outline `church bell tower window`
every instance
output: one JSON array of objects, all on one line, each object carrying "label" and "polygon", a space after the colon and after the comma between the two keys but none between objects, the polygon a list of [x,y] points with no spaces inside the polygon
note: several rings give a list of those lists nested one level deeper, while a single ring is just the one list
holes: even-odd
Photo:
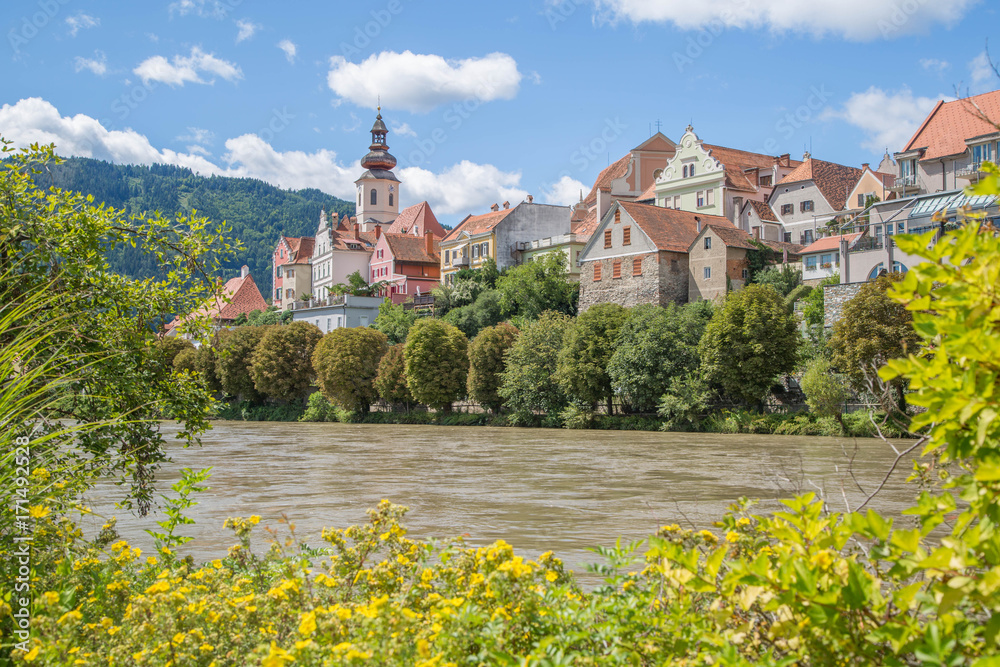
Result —
[{"label": "church bell tower window", "polygon": [[370,192],[370,205],[375,206],[377,205],[377,193],[376,189],[372,188]]}]

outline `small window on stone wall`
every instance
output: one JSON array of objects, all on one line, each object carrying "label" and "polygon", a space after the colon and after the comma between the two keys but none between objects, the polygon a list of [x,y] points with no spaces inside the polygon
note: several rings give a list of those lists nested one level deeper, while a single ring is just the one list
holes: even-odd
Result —
[{"label": "small window on stone wall", "polygon": [[602,266],[598,261],[594,265],[594,281],[600,281],[602,278]]},{"label": "small window on stone wall", "polygon": [[613,270],[612,279],[621,279],[621,259],[616,259],[613,263]]},{"label": "small window on stone wall", "polygon": [[633,261],[633,276],[642,276],[642,262],[641,258],[634,258]]}]

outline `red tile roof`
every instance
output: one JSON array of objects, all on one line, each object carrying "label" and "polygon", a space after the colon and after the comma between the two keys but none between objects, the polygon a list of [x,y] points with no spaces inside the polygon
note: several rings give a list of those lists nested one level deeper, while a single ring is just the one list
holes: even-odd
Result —
[{"label": "red tile roof", "polygon": [[979,136],[996,133],[998,129],[978,116],[979,112],[996,122],[1000,122],[1000,90],[948,102],[939,101],[901,152],[905,152],[921,148],[927,148],[921,159],[923,161],[964,153],[967,149],[966,139]]},{"label": "red tile roof", "polygon": [[338,231],[332,233],[332,238],[331,247],[336,250],[359,251],[371,252],[377,241],[374,232],[359,232],[356,239],[353,229],[350,231]]},{"label": "red tile roof", "polygon": [[516,207],[506,209],[502,209],[485,214],[475,216],[471,215],[467,217],[442,240],[446,242],[453,240],[463,232],[473,235],[484,233],[492,230],[505,218],[514,211]]},{"label": "red tile roof", "polygon": [[632,155],[629,153],[624,156],[601,171],[596,180],[589,194],[584,200],[588,207],[593,207],[596,203],[598,190],[607,191],[611,190],[611,182],[626,175]]},{"label": "red tile roof", "polygon": [[730,224],[726,218],[720,216],[706,215],[686,211],[624,201],[618,201],[621,208],[629,215],[652,242],[662,251],[687,252],[699,232],[697,219],[701,220],[703,225],[711,223]]},{"label": "red tile roof", "polygon": [[401,261],[432,264],[436,265],[440,263],[440,240],[435,237],[433,241],[433,251],[431,255],[426,254],[426,242],[423,236],[418,237],[407,234],[385,234],[386,242],[394,259]]},{"label": "red tile roof", "polygon": [[754,200],[748,200],[747,202],[754,210],[759,218],[764,221],[779,222],[778,219],[770,205],[766,203]]},{"label": "red tile roof", "polygon": [[642,202],[655,201],[656,195],[655,188],[656,190],[656,184],[655,179],[650,185],[636,200],[638,202]]},{"label": "red tile roof", "polygon": [[[753,237],[744,231],[732,226],[726,219],[726,224],[706,224],[723,242],[728,247],[733,247],[751,250],[758,248],[753,242]],[[761,243],[779,252],[786,250],[792,255],[801,255],[803,245],[759,239]]]},{"label": "red tile roof", "polygon": [[213,297],[189,315],[174,319],[165,326],[168,330],[172,329],[192,317],[206,317],[216,321],[229,321],[234,320],[241,314],[248,314],[255,310],[266,310],[267,305],[252,277],[248,273],[246,277],[235,277],[229,280],[223,287],[219,296]]},{"label": "red tile roof", "polygon": [[[701,147],[705,150],[710,152],[711,156],[724,166],[726,174],[727,186],[732,189],[755,192],[758,188],[756,183],[751,181],[743,170],[756,168],[771,170],[777,158],[773,156],[720,146],[702,143]],[[789,165],[796,168],[801,162],[794,160],[789,160]]]},{"label": "red tile roof", "polygon": [[571,233],[576,234],[579,240],[586,241],[591,237],[596,230],[600,222],[597,216],[597,210],[593,209],[586,213],[581,220],[571,223]]},{"label": "red tile roof", "polygon": [[802,249],[799,254],[803,255],[808,254],[839,249],[841,240],[846,239],[849,245],[862,235],[859,233],[855,233],[841,236],[832,236],[819,239]]},{"label": "red tile roof", "polygon": [[832,208],[836,211],[845,209],[847,197],[858,182],[863,173],[862,169],[810,158],[788,173],[778,184],[784,185],[797,182],[812,181],[816,185]]},{"label": "red tile roof", "polygon": [[313,252],[314,246],[314,237],[283,237],[289,248],[289,256],[288,263],[307,263]]},{"label": "red tile roof", "polygon": [[403,209],[394,221],[383,232],[387,234],[411,234],[422,238],[425,231],[430,231],[439,239],[445,237],[447,232],[440,224],[436,218],[428,202],[424,201],[418,204]]}]

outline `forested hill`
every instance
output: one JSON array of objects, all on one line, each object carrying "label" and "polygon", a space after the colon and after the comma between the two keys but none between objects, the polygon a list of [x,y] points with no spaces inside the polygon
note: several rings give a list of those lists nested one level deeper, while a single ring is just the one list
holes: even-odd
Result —
[{"label": "forested hill", "polygon": [[[140,166],[115,164],[87,158],[71,158],[53,168],[53,181],[45,184],[93,195],[95,203],[103,202],[131,213],[159,211],[166,217],[181,212],[187,214],[194,210],[213,221],[227,221],[232,229],[232,236],[242,241],[245,247],[240,256],[227,259],[225,277],[233,277],[244,263],[248,265],[255,280],[267,299],[271,290],[270,259],[279,235],[312,236],[318,224],[321,208],[331,212],[354,214],[354,204],[326,194],[316,189],[284,190],[255,179],[197,175],[187,168],[167,165]],[[115,248],[108,254],[112,269],[125,275],[142,278],[157,275],[157,268],[153,259],[129,248]]]}]

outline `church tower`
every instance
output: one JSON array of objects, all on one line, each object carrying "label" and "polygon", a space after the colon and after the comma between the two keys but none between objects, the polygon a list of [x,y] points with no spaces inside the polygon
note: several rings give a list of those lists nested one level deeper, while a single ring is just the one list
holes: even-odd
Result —
[{"label": "church tower", "polygon": [[372,232],[378,224],[391,224],[399,214],[400,182],[391,170],[397,165],[396,158],[389,153],[386,142],[387,128],[381,117],[379,106],[377,118],[371,130],[372,138],[369,153],[361,160],[361,164],[366,170],[357,181],[357,220],[361,227],[361,231]]}]

